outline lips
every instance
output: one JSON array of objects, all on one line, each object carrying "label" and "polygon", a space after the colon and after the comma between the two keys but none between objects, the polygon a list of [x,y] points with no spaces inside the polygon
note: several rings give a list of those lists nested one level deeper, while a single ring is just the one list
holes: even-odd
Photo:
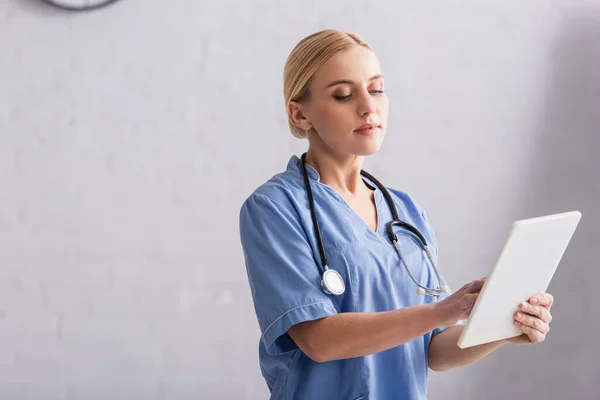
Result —
[{"label": "lips", "polygon": [[364,124],[354,131],[361,134],[370,134],[376,130],[378,127],[379,129],[379,124],[371,123],[366,123],[368,124]]}]

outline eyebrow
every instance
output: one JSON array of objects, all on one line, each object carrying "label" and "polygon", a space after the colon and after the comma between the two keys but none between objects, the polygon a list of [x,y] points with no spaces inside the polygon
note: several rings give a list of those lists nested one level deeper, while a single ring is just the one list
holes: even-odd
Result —
[{"label": "eyebrow", "polygon": [[[353,84],[355,83],[351,80],[336,80],[327,85],[327,88],[338,85],[343,84]],[[369,81],[372,81],[376,79],[383,78],[383,75],[381,74],[377,74],[370,78]]]}]

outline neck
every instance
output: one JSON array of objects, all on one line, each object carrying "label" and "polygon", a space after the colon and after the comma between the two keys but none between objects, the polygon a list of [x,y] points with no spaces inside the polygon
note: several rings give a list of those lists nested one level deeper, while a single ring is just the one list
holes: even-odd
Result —
[{"label": "neck", "polygon": [[351,155],[339,155],[316,150],[310,146],[306,156],[306,163],[312,166],[319,174],[320,178],[320,182],[333,188],[342,194],[346,194],[357,195],[369,190],[361,177],[360,173],[363,163],[364,157]]}]

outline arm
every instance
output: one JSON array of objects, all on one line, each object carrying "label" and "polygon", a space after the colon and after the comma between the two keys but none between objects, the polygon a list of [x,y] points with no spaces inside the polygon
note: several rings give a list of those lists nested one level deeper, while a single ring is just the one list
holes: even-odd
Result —
[{"label": "arm", "polygon": [[459,325],[451,327],[440,333],[432,337],[429,347],[429,367],[435,371],[443,371],[463,366],[477,361],[503,345],[508,343],[508,340],[502,340],[462,349],[457,346],[458,340],[465,326]]},{"label": "arm", "polygon": [[450,326],[455,324],[458,320],[467,318],[485,279],[481,279],[465,285],[458,291],[441,302],[408,307],[392,311],[376,313],[343,313],[330,316],[297,324],[288,329],[288,334],[300,349],[308,356],[315,361],[322,362],[363,356],[387,350],[417,338],[441,326]]},{"label": "arm", "polygon": [[316,362],[323,362],[363,356],[380,352],[401,345],[425,334],[440,326],[440,320],[433,303],[425,305],[413,306],[386,312],[380,312],[342,313],[316,320],[303,322],[292,327],[288,330],[289,335],[303,352]]}]

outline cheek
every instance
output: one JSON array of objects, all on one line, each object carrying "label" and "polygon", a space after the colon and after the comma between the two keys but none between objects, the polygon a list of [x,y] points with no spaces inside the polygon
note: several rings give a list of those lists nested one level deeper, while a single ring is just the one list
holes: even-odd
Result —
[{"label": "cheek", "polygon": [[340,104],[332,104],[322,108],[322,112],[319,116],[317,124],[317,130],[328,135],[335,135],[337,132],[346,131],[351,127],[354,121],[351,108]]}]

